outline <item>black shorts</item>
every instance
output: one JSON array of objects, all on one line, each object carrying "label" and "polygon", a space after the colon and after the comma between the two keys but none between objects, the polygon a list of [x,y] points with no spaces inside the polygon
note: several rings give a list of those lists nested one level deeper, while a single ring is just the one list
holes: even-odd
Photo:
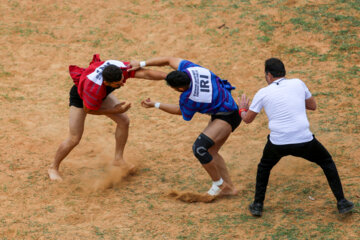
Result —
[{"label": "black shorts", "polygon": [[76,85],[73,85],[73,86],[70,90],[69,96],[70,94],[69,101],[69,106],[74,106],[79,108],[83,108],[83,101],[80,97],[78,93]]},{"label": "black shorts", "polygon": [[215,119],[220,119],[230,124],[232,128],[232,133],[240,124],[242,119],[241,118],[239,114],[238,110],[235,111],[228,115],[211,115],[211,121],[213,121]]},{"label": "black shorts", "polygon": [[[72,85],[74,86],[70,89],[69,96],[70,94],[69,101],[69,106],[74,106],[79,108],[83,108],[83,101],[80,97],[78,93],[78,87],[77,89],[76,85]],[[106,95],[104,99],[103,100],[113,91],[115,90],[115,88],[107,87],[106,88]]]}]

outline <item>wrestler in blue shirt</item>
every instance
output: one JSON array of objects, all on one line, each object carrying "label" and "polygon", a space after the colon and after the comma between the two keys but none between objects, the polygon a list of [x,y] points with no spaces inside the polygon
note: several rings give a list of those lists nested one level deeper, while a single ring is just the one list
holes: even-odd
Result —
[{"label": "wrestler in blue shirt", "polygon": [[228,81],[223,80],[207,69],[189,61],[173,57],[159,57],[144,61],[133,61],[129,63],[133,67],[127,71],[137,70],[141,67],[150,66],[171,66],[175,71],[170,72],[165,79],[168,85],[175,90],[181,93],[179,105],[162,103],[153,101],[149,98],[141,102],[144,108],[152,108],[154,107],[171,114],[182,115],[185,121],[190,121],[195,113],[197,112],[211,115],[211,120],[206,127],[193,144],[193,152],[213,181],[212,186],[207,193],[214,198],[218,196],[231,195],[236,195],[238,192],[233,185],[223,158],[219,153],[220,148],[225,142],[229,136],[239,125],[241,121],[238,111],[237,105],[231,95],[231,90],[234,89]]},{"label": "wrestler in blue shirt", "polygon": [[190,121],[196,112],[209,114],[226,113],[238,110],[237,109],[237,105],[231,95],[231,90],[235,89],[227,80],[223,80],[207,69],[196,64],[186,60],[182,60],[179,65],[178,71],[185,72],[191,79],[190,87],[186,91],[181,94],[179,104],[184,120]]}]

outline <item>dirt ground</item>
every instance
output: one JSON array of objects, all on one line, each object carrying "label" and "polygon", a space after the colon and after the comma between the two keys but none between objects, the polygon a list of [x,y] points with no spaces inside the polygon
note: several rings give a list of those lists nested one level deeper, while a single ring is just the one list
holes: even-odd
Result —
[{"label": "dirt ground", "polygon": [[[360,239],[360,183],[360,148],[359,95],[360,87],[359,70],[359,1],[257,0],[224,1],[114,0],[95,1],[1,0],[0,9],[0,210],[0,239]],[[318,109],[308,114],[312,131],[334,157],[342,180],[345,194],[357,206],[352,214],[341,216],[337,213],[335,200],[320,168],[304,160],[292,157],[285,157],[272,171],[262,219],[249,215],[248,205],[253,198],[256,170],[268,132],[266,115],[262,112],[251,125],[242,124],[230,137],[221,151],[236,186],[241,192],[237,197],[219,199],[211,203],[186,203],[167,197],[170,190],[205,193],[211,184],[206,173],[192,154],[191,145],[209,121],[209,116],[197,114],[190,123],[158,110],[141,108],[140,101],[148,97],[162,102],[177,103],[179,94],[167,87],[165,83],[134,79],[128,80],[126,86],[114,92],[118,98],[133,103],[128,113],[131,123],[125,157],[139,167],[136,175],[121,179],[121,170],[108,166],[114,155],[114,123],[105,117],[88,115],[82,141],[64,161],[60,168],[64,182],[50,182],[46,173],[57,148],[68,132],[68,94],[72,81],[68,73],[68,66],[73,64],[87,67],[94,53],[99,53],[102,59],[143,60],[157,56],[174,56],[190,60],[210,69],[222,78],[227,79],[237,88],[233,93],[234,98],[245,92],[251,99],[259,88],[266,86],[263,74],[263,61],[270,57],[279,57],[285,62],[289,77],[302,78],[318,101]],[[97,186],[110,187],[103,190],[94,190]]]}]

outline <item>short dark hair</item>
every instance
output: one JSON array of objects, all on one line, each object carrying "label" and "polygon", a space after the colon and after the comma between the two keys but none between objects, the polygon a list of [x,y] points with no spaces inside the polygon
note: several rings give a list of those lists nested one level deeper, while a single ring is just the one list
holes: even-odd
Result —
[{"label": "short dark hair", "polygon": [[283,77],[287,74],[286,73],[285,67],[283,63],[280,59],[274,58],[270,58],[265,61],[265,71],[266,73],[270,72],[273,77]]},{"label": "short dark hair", "polygon": [[102,71],[103,80],[107,82],[116,82],[121,80],[122,76],[122,71],[118,66],[111,64],[104,68],[103,73]]},{"label": "short dark hair", "polygon": [[185,72],[177,71],[172,71],[167,75],[165,79],[168,85],[172,87],[182,87],[189,86],[189,85],[191,81],[189,77]]}]

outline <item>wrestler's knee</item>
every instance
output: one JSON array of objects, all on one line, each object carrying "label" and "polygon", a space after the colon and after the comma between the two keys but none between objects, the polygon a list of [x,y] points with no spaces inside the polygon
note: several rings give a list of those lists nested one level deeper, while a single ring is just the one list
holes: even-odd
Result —
[{"label": "wrestler's knee", "polygon": [[211,154],[209,153],[208,149],[212,147],[214,144],[214,142],[209,137],[202,133],[201,133],[194,143],[193,146],[193,152],[195,156],[200,162],[202,164],[206,164],[210,162],[213,158]]},{"label": "wrestler's knee", "polygon": [[130,124],[130,120],[128,116],[125,114],[118,114],[120,115],[116,115],[116,116],[113,120],[115,121],[117,125],[122,127],[126,127],[128,128]]},{"label": "wrestler's knee", "polygon": [[80,142],[82,136],[80,135],[70,135],[68,139],[67,140],[68,144],[73,147],[77,146]]}]

